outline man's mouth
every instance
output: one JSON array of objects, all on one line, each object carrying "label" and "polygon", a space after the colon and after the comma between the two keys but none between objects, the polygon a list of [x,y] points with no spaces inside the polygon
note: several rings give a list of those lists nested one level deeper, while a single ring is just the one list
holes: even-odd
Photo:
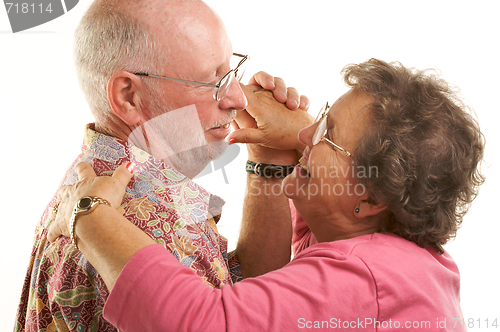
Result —
[{"label": "man's mouth", "polygon": [[228,129],[230,127],[230,123],[228,123],[223,125],[217,126],[216,126],[209,128],[209,130],[214,129]]}]

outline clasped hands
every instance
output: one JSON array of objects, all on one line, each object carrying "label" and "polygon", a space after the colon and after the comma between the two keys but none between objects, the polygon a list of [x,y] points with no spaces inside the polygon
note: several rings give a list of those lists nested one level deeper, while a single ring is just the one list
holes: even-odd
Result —
[{"label": "clasped hands", "polygon": [[242,85],[241,87],[246,96],[248,103],[246,110],[238,112],[232,126],[237,130],[228,137],[229,143],[246,143],[250,161],[281,165],[293,165],[305,147],[298,139],[298,134],[300,130],[312,124],[313,118],[307,111],[310,104],[308,97],[300,96],[295,88],[287,88],[285,82],[280,78],[274,77],[264,72],[260,72],[254,75],[247,86]]},{"label": "clasped hands", "polygon": [[[233,126],[236,130],[228,137],[229,143],[247,143],[249,159],[253,161],[281,165],[291,165],[295,163],[304,147],[298,140],[298,132],[313,122],[312,116],[307,113],[310,103],[308,97],[300,96],[296,89],[288,87],[282,79],[270,75],[264,72],[259,72],[252,77],[247,86],[240,85],[248,100],[248,108],[243,111],[238,111]],[[76,165],[76,170],[79,180],[75,185],[62,187],[58,193],[58,208],[49,227],[47,238],[49,242],[53,242],[61,235],[70,237],[69,221],[74,207],[78,200],[84,196],[95,196],[103,198],[109,201],[113,207],[119,207],[125,194],[125,190],[133,175],[125,164],[116,169],[111,177],[105,176],[97,177],[91,166],[84,162]]]}]

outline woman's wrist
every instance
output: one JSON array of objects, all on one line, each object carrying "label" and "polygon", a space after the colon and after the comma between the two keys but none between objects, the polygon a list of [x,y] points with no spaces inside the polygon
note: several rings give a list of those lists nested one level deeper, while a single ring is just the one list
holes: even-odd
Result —
[{"label": "woman's wrist", "polygon": [[108,214],[104,214],[103,210],[108,209],[115,210],[112,207],[104,204],[98,204],[92,212],[87,214],[79,215],[75,218],[74,225],[70,225],[70,230],[71,238],[74,243],[75,247],[80,250],[81,243],[88,243],[92,238],[92,234],[96,235],[106,233],[107,230],[105,226],[106,221],[102,219]]},{"label": "woman's wrist", "polygon": [[151,238],[128,220],[117,210],[104,204],[100,204],[92,213],[85,215],[79,217],[75,226],[75,236],[80,250],[87,259],[99,272],[109,289],[111,290],[120,272],[129,260],[136,252],[145,247],[155,243]]}]

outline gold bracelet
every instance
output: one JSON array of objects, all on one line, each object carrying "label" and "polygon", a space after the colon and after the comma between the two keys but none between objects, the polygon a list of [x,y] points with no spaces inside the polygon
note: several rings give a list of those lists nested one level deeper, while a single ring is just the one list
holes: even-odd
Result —
[{"label": "gold bracelet", "polygon": [[96,207],[100,204],[105,204],[111,207],[113,206],[106,200],[98,197],[86,196],[83,197],[75,204],[70,221],[69,227],[72,244],[76,250],[80,250],[79,249],[76,243],[76,233],[75,235],[76,217],[82,215],[88,214],[95,210]]}]

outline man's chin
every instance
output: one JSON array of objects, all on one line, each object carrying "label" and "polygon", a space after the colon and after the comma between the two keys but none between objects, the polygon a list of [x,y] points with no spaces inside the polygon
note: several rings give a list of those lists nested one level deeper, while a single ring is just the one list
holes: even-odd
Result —
[{"label": "man's chin", "polygon": [[165,162],[184,175],[192,179],[206,167],[211,160],[210,156],[210,152],[208,146],[202,146],[183,151],[169,157],[165,158]]},{"label": "man's chin", "polygon": [[165,162],[184,175],[192,179],[202,172],[211,161],[220,158],[226,151],[228,147],[228,143],[224,141],[220,142],[211,142],[206,145],[186,150],[169,157],[165,158]]},{"label": "man's chin", "polygon": [[210,142],[208,143],[209,147],[209,152],[211,159],[211,160],[215,160],[221,157],[226,151],[228,147],[228,142],[224,141],[218,141],[216,142]]}]

